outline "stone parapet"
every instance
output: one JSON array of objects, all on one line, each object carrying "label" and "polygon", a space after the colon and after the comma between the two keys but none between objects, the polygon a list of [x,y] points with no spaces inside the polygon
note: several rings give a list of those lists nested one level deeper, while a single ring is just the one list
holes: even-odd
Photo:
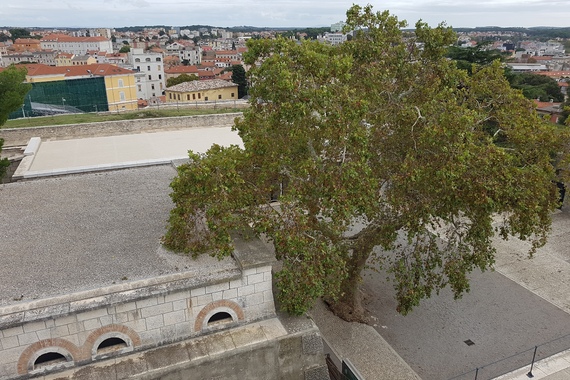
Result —
[{"label": "stone parapet", "polygon": [[234,124],[235,118],[242,116],[242,113],[229,113],[206,115],[160,118],[140,119],[91,123],[24,128],[0,129],[0,137],[5,140],[4,147],[25,146],[31,138],[38,137],[45,141],[73,139],[143,133],[166,131],[200,127],[200,128],[211,127],[230,126]]},{"label": "stone parapet", "polygon": [[[0,307],[0,379],[28,378],[99,362],[104,359],[147,350],[167,344],[223,330],[235,328],[276,316],[272,290],[271,256],[256,255],[257,265],[253,265],[247,251],[243,251],[234,269],[209,270],[205,273],[185,272],[130,282],[112,286]],[[239,246],[261,247],[257,241],[251,240]],[[251,263],[246,270],[241,268],[240,259]]]}]

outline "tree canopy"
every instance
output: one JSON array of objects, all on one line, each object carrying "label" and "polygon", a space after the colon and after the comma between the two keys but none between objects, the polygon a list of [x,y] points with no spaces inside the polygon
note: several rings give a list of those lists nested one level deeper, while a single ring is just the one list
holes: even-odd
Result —
[{"label": "tree canopy", "polygon": [[557,82],[552,78],[542,75],[530,73],[517,73],[507,72],[507,79],[513,88],[520,89],[525,97],[529,99],[538,99],[541,101],[546,102],[552,100],[556,102],[560,102],[564,101],[564,95],[562,94]]},{"label": "tree canopy", "polygon": [[248,84],[245,70],[243,66],[238,64],[239,65],[233,65],[231,69],[232,73],[232,77],[231,78],[232,82],[238,85],[238,98],[240,99],[247,95],[248,89]]},{"label": "tree canopy", "polygon": [[327,297],[334,312],[346,320],[363,320],[358,287],[363,269],[368,263],[384,269],[394,285],[399,311],[404,314],[447,285],[457,297],[469,289],[468,274],[475,269],[486,270],[493,265],[495,252],[490,239],[495,235],[506,238],[512,235],[531,240],[533,249],[544,244],[550,227],[550,213],[558,204],[553,158],[566,153],[568,137],[543,121],[535,112],[532,103],[510,87],[498,62],[475,68],[471,76],[446,57],[447,47],[456,40],[453,31],[444,25],[432,28],[418,21],[413,38],[401,35],[406,23],[385,12],[355,5],[347,11],[346,30],[354,30],[354,39],[336,47],[308,40],[301,43],[285,39],[249,40],[246,62],[250,66],[250,106],[235,124],[245,148],[213,146],[206,154],[190,153],[190,162],[179,167],[177,177],[171,182],[173,206],[164,243],[170,249],[194,254],[207,253],[221,257],[232,253],[232,232],[248,230],[272,243],[283,268],[276,275],[281,305],[291,313],[304,313],[318,297]]},{"label": "tree canopy", "polygon": [[490,64],[496,60],[503,60],[503,56],[497,49],[489,49],[490,42],[484,42],[472,47],[467,47],[449,46],[447,53],[448,57],[457,61],[457,67],[466,70],[470,73],[472,72],[472,68],[474,64],[480,66]]},{"label": "tree canopy", "polygon": [[24,66],[18,66],[12,65],[0,72],[0,128],[8,119],[9,114],[22,106],[25,96],[31,88],[31,85],[24,82],[26,78],[27,71]]},{"label": "tree canopy", "polygon": [[170,87],[181,83],[198,80],[199,78],[197,75],[193,74],[187,74],[183,73],[175,77],[168,78],[166,83],[167,87]]}]

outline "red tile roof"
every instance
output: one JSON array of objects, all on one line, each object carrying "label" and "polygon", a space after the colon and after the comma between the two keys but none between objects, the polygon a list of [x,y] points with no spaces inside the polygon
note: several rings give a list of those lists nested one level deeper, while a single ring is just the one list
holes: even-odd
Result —
[{"label": "red tile roof", "polygon": [[192,65],[188,66],[174,66],[164,70],[165,74],[180,74],[184,73],[189,74],[197,74],[198,70],[196,66]]},{"label": "red tile roof", "polygon": [[108,76],[117,75],[134,74],[134,71],[126,69],[107,63],[103,63],[101,64],[97,64],[74,66],[49,66],[41,64],[28,64],[24,65],[28,70],[28,76],[35,77],[33,76],[54,75],[63,75],[67,77],[84,76],[94,75],[95,76]]},{"label": "red tile roof", "polygon": [[542,71],[540,72],[533,72],[533,74],[536,74],[548,76],[554,78],[566,77],[570,77],[570,71]]}]

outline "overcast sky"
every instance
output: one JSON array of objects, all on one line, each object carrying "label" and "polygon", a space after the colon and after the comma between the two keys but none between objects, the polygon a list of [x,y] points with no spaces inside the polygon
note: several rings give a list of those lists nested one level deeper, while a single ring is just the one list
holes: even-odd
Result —
[{"label": "overcast sky", "polygon": [[[156,25],[181,26],[198,24],[225,27],[244,25],[263,27],[311,27],[326,26],[344,19],[346,11],[355,1],[331,0],[325,1],[313,0],[124,0],[2,0],[0,7],[0,26],[29,27],[116,27],[140,25]],[[358,3],[362,5],[369,3],[378,11],[387,9],[413,26],[419,18],[434,26],[443,21],[454,27],[497,26],[552,26],[565,27],[570,26],[570,0],[386,0]]]}]

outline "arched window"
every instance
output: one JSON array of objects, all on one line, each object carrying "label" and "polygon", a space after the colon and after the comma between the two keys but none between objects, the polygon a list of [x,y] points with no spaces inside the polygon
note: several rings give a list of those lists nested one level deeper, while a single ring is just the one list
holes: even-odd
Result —
[{"label": "arched window", "polygon": [[216,326],[227,323],[233,322],[233,318],[232,317],[229,313],[225,312],[217,312],[208,319],[207,326],[209,327]]},{"label": "arched window", "polygon": [[160,62],[161,60],[160,56],[159,58],[158,56],[156,59],[157,62]]},{"label": "arched window", "polygon": [[48,352],[39,356],[34,362],[33,366],[33,370],[50,366],[56,365],[62,363],[66,363],[70,361],[63,354],[56,352]]},{"label": "arched window", "polygon": [[136,58],[135,61],[136,62],[140,62],[140,58]]},{"label": "arched window", "polygon": [[127,348],[129,345],[123,339],[116,337],[112,337],[104,340],[98,345],[96,352],[97,355],[101,355],[106,354],[123,349]]},{"label": "arched window", "polygon": [[150,62],[151,60],[151,59],[147,57],[145,60],[146,62]]}]

